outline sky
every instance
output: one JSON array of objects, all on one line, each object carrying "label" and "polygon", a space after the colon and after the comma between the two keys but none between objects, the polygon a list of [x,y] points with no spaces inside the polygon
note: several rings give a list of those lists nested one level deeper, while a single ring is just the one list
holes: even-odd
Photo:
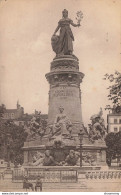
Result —
[{"label": "sky", "polygon": [[35,109],[39,110],[43,113],[48,113],[48,99],[49,85],[44,75],[50,71],[50,64],[55,56],[55,54],[51,47],[51,38],[59,21],[62,17],[62,10],[67,9],[69,13],[69,17],[76,23],[76,12],[81,10],[83,13],[83,19],[81,22],[81,27],[77,28],[71,27],[75,40],[73,44],[74,46],[74,53],[79,59],[79,66],[80,72],[84,72],[85,76],[81,85],[82,95],[82,113],[84,124],[87,125],[90,121],[90,116],[99,112],[101,106],[104,114],[105,122],[107,113],[104,109],[106,104],[110,103],[107,98],[108,92],[107,88],[109,84],[108,81],[103,80],[104,75],[107,73],[113,73],[116,71],[121,71],[121,26],[121,17],[120,13],[121,1],[119,0],[42,0],[0,0],[0,103],[4,103],[7,108],[15,108],[17,100],[24,107],[25,113],[33,113]]}]

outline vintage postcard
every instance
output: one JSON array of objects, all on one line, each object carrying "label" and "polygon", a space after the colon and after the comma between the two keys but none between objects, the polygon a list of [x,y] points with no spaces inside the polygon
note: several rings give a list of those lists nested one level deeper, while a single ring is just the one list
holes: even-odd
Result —
[{"label": "vintage postcard", "polygon": [[108,192],[121,192],[121,0],[22,0],[0,0],[0,191],[3,192]]}]

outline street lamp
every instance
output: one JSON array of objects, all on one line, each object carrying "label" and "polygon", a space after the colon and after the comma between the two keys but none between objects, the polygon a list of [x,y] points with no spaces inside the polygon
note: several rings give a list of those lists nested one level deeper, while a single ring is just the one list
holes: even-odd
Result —
[{"label": "street lamp", "polygon": [[83,143],[82,145],[83,137],[84,133],[83,130],[80,130],[80,133],[78,133],[79,138],[80,142],[80,167],[82,167],[82,150],[83,152],[82,147]]},{"label": "street lamp", "polygon": [[8,133],[6,134],[7,138],[7,169],[10,169],[10,134]]}]

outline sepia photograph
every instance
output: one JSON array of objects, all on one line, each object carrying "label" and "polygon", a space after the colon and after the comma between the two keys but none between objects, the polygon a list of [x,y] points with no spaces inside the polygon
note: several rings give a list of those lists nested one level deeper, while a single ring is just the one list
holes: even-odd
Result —
[{"label": "sepia photograph", "polygon": [[114,194],[121,191],[121,0],[17,0],[0,0],[0,192],[91,192],[114,192]]}]

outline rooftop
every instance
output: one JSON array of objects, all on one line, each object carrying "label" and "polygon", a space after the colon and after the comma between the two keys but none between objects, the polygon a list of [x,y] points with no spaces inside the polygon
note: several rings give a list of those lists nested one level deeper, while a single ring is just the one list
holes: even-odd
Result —
[{"label": "rooftop", "polygon": [[16,109],[5,109],[4,113],[8,113],[15,112],[18,110]]}]

